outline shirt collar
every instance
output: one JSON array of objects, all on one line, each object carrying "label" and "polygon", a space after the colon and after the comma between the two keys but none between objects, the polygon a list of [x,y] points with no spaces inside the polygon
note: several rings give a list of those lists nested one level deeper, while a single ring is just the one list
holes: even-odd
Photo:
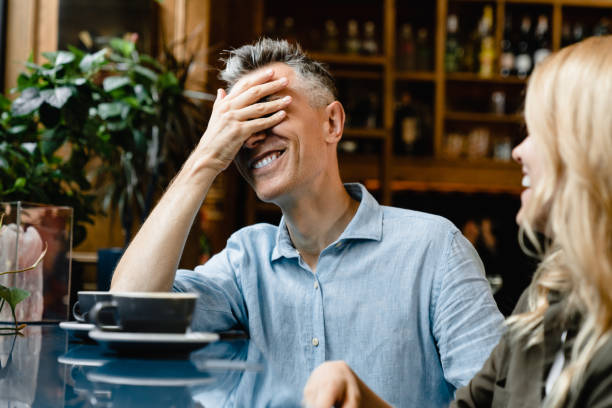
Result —
[{"label": "shirt collar", "polygon": [[[350,196],[360,202],[358,209],[355,215],[341,235],[335,242],[354,239],[367,239],[380,241],[382,237],[383,212],[381,207],[376,200],[361,183],[345,183],[344,186]],[[291,258],[300,256],[293,245],[290,238],[284,216],[283,216],[280,221],[277,231],[276,238],[276,243],[271,256],[271,260],[274,261],[282,257]]]}]

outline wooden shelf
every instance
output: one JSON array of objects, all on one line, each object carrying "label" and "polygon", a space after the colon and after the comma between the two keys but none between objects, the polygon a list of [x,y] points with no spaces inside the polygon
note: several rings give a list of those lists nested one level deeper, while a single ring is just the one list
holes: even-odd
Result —
[{"label": "wooden shelf", "polygon": [[404,81],[435,81],[437,75],[433,72],[425,71],[397,71],[396,74],[396,79]]},{"label": "wooden shelf", "polygon": [[[513,187],[503,186],[497,186],[488,184],[482,185],[463,183],[456,183],[440,181],[430,181],[432,182],[418,181],[396,180],[391,182],[391,191],[395,193],[408,191],[419,192],[454,193],[474,194],[476,193],[489,194],[499,194],[520,195],[522,189]],[[371,190],[378,190],[380,183],[377,179],[370,179],[365,182],[365,187]]]},{"label": "wooden shelf", "polygon": [[[522,114],[500,114],[486,113],[492,91],[500,87],[507,95],[508,105],[512,112],[519,104],[528,79],[515,76],[502,77],[498,74],[488,78],[469,72],[445,73],[446,26],[449,12],[470,12],[476,21],[480,16],[482,5],[493,5],[495,12],[494,34],[497,54],[503,37],[505,16],[516,8],[527,7],[552,9],[549,16],[551,45],[555,51],[560,48],[562,23],[573,10],[571,7],[605,7],[612,11],[612,0],[436,0],[432,8],[433,28],[430,21],[426,24],[430,34],[433,69],[429,71],[414,71],[398,70],[395,59],[398,43],[398,27],[408,19],[407,11],[418,6],[397,0],[383,0],[364,7],[382,18],[378,23],[381,55],[371,56],[316,52],[309,53],[312,58],[329,64],[335,78],[352,78],[354,83],[348,85],[370,89],[374,84],[380,91],[382,118],[382,129],[348,128],[343,131],[346,139],[365,140],[372,141],[360,143],[361,147],[377,151],[369,154],[351,154],[339,151],[339,165],[342,179],[347,182],[361,181],[369,188],[378,190],[381,203],[392,204],[392,192],[407,191],[426,191],[501,194],[519,194],[522,190],[520,165],[488,159],[473,160],[444,158],[445,135],[451,127],[466,128],[485,125],[494,135],[498,131],[506,137],[517,138],[523,134],[524,118]],[[433,157],[423,158],[394,156],[392,147],[397,91],[398,87],[414,87],[414,98],[431,104]],[[461,105],[464,96],[482,104],[483,113],[447,110],[446,106],[455,106],[452,102],[457,98],[457,109],[466,109]],[[255,19],[260,32],[264,18],[264,0],[256,0],[262,4]],[[251,209],[266,211],[269,205],[259,206],[253,204]],[[592,12],[595,16],[601,11],[593,8]],[[331,14],[340,14],[338,9]]]},{"label": "wooden shelf", "polygon": [[369,56],[359,55],[343,54],[339,54],[319,53],[315,52],[313,53],[307,53],[310,57],[316,60],[328,63],[341,64],[368,65],[384,65],[386,62],[386,56]]},{"label": "wooden shelf", "polygon": [[490,159],[450,159],[432,158],[394,157],[391,191],[425,191],[448,192],[479,193],[497,194],[501,193],[510,194],[519,194],[524,189],[521,185],[522,172],[519,165],[513,162],[507,162]]},{"label": "wooden shelf", "polygon": [[336,78],[345,78],[362,79],[366,79],[381,80],[383,77],[382,72],[365,71],[343,70],[332,70],[332,75]]},{"label": "wooden shelf", "polygon": [[459,112],[447,111],[445,114],[445,119],[455,121],[477,122],[486,123],[513,123],[520,124],[524,123],[524,118],[522,114],[515,114],[511,115],[507,114],[483,113]]},{"label": "wooden shelf", "polygon": [[512,76],[504,77],[499,75],[491,77],[483,77],[476,73],[462,72],[458,72],[454,73],[450,73],[446,74],[446,81],[467,82],[499,83],[516,84],[526,84],[527,80],[516,76]]},{"label": "wooden shelf", "polygon": [[593,7],[608,8],[612,7],[612,0],[564,0],[560,1],[560,6],[566,6],[587,7]]},{"label": "wooden shelf", "polygon": [[344,136],[355,139],[385,139],[387,136],[387,131],[384,129],[357,128],[356,128],[345,128],[343,134]]}]

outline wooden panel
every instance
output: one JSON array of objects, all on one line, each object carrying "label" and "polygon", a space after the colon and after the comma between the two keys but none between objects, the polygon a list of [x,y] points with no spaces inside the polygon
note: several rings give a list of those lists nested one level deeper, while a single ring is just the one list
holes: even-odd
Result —
[{"label": "wooden panel", "polygon": [[493,193],[500,192],[520,193],[522,191],[521,182],[522,173],[518,164],[511,162],[502,162],[484,159],[478,160],[466,160],[423,159],[408,157],[404,158],[395,158],[394,167],[394,180],[400,182],[412,182],[410,183],[397,183],[394,187],[414,185],[427,186],[439,191],[442,187],[447,189],[452,187],[454,191],[472,192],[476,191]]},{"label": "wooden panel", "polygon": [[490,123],[516,123],[520,124],[524,122],[524,118],[522,114],[516,114],[512,115],[508,114],[481,113],[467,112],[460,112],[446,111],[445,117],[448,120],[473,122]]},{"label": "wooden panel", "polygon": [[446,39],[446,24],[448,4],[446,0],[438,0],[437,4],[436,43],[436,58],[435,69],[436,77],[435,98],[434,121],[434,155],[439,156],[442,151],[443,140],[444,136],[444,113],[446,104],[445,95],[446,91],[444,78],[445,74],[444,59]]},{"label": "wooden panel", "polygon": [[389,133],[384,129],[350,128],[345,128],[343,134],[348,137],[352,138],[369,139],[385,139]]},{"label": "wooden panel", "polygon": [[59,0],[38,0],[38,4],[37,19],[38,23],[36,27],[37,32],[36,61],[40,63],[45,59],[40,55],[44,52],[49,52],[56,51],[58,46],[58,33],[59,11]]},{"label": "wooden panel", "polygon": [[505,77],[497,75],[490,77],[482,77],[476,73],[462,72],[452,73],[446,75],[446,79],[449,81],[466,82],[500,83],[523,84],[527,83],[526,79],[520,78],[516,76],[509,76]]},{"label": "wooden panel", "polygon": [[381,173],[380,180],[383,186],[381,200],[384,205],[390,205],[392,199],[390,190],[391,174],[391,156],[392,152],[391,135],[390,131],[393,125],[395,101],[394,90],[394,77],[396,56],[395,32],[396,34],[396,4],[395,0],[385,0],[384,5],[384,23],[385,27],[384,36],[384,50],[386,58],[384,85],[384,110],[383,120],[385,129],[388,131],[383,140],[382,153],[379,159],[379,165],[381,169]]},{"label": "wooden panel", "polygon": [[314,59],[322,62],[338,64],[368,65],[385,65],[386,61],[386,56],[367,56],[355,55],[335,54],[312,52],[308,52],[309,56]]},{"label": "wooden panel", "polygon": [[7,13],[6,50],[5,58],[6,62],[5,79],[5,89],[8,90],[16,86],[18,74],[24,70],[24,63],[28,58],[31,53],[36,54],[36,33],[35,29],[36,13],[36,0],[8,0],[7,7]]},{"label": "wooden panel", "polygon": [[418,71],[405,71],[401,72],[396,72],[396,80],[413,81],[424,81],[422,82],[435,81],[436,79],[436,72]]}]

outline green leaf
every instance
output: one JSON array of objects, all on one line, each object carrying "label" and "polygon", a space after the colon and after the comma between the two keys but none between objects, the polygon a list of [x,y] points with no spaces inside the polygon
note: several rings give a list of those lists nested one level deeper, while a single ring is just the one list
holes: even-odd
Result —
[{"label": "green leaf", "polygon": [[26,125],[17,125],[8,129],[7,132],[11,134],[18,134],[24,132],[29,127]]},{"label": "green leaf", "polygon": [[137,73],[149,79],[153,82],[157,82],[158,76],[155,72],[148,68],[141,66],[137,65],[133,68],[136,73]]},{"label": "green leaf", "polygon": [[5,300],[11,307],[13,309],[22,301],[27,298],[31,294],[27,290],[19,289],[21,288],[5,287],[0,285],[0,297]]},{"label": "green leaf", "polygon": [[122,121],[112,122],[108,121],[107,126],[108,130],[113,131],[113,132],[120,131],[126,129],[127,125],[128,125],[128,121],[124,120],[120,120]]},{"label": "green leaf", "polygon": [[161,71],[163,70],[163,67],[161,63],[157,60],[148,55],[144,54],[140,54],[142,55],[139,55],[139,60],[148,64]]},{"label": "green leaf", "polygon": [[67,64],[75,60],[75,56],[73,53],[66,51],[59,51],[56,56],[55,63],[56,66],[63,65]]},{"label": "green leaf", "polygon": [[[15,309],[18,304],[29,296],[30,292],[19,288],[7,287],[0,285],[0,298],[7,302],[10,306],[13,317],[15,320],[15,325],[17,325],[15,314]],[[16,327],[17,330],[20,329]]]},{"label": "green leaf", "polygon": [[77,86],[80,86],[86,83],[88,81],[84,78],[77,78],[75,79],[71,79],[69,82]]},{"label": "green leaf", "polygon": [[22,93],[13,103],[11,109],[12,114],[16,116],[22,116],[27,115],[38,109],[40,105],[44,102],[44,99],[36,88],[26,88]]},{"label": "green leaf", "polygon": [[110,42],[110,46],[115,50],[124,55],[122,56],[129,57],[135,50],[135,44],[132,42],[118,38],[113,38]]},{"label": "green leaf", "polygon": [[61,109],[72,95],[72,87],[56,87],[58,88],[44,90],[40,92],[40,94],[48,104],[56,108]]},{"label": "green leaf", "polygon": [[19,189],[23,188],[26,184],[26,178],[22,177],[20,177],[15,180],[15,182],[13,188],[18,189]]},{"label": "green leaf", "polygon": [[102,103],[97,107],[98,115],[104,120],[113,117],[121,115],[123,107],[123,104],[119,102],[114,102],[110,103]]},{"label": "green leaf", "polygon": [[79,68],[84,72],[89,72],[94,68],[101,65],[105,62],[106,49],[103,49],[93,54],[89,54],[85,55],[79,64]]},{"label": "green leaf", "polygon": [[126,85],[130,84],[130,80],[128,77],[116,76],[111,76],[106,78],[105,78],[103,82],[103,87],[106,92],[110,92],[114,90],[122,87]]},{"label": "green leaf", "polygon": [[58,52],[42,52],[42,56],[46,58],[49,61],[53,63],[57,57]]},{"label": "green leaf", "polygon": [[20,73],[17,79],[17,89],[22,90],[35,85],[35,84],[31,77],[24,73]]}]

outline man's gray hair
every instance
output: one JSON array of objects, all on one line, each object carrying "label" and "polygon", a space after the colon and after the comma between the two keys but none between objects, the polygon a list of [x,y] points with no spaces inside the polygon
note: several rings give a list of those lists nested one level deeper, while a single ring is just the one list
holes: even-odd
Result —
[{"label": "man's gray hair", "polygon": [[325,106],[337,99],[337,91],[332,77],[325,65],[308,57],[302,50],[300,46],[291,44],[284,40],[275,40],[268,38],[262,38],[254,44],[243,46],[237,49],[227,51],[228,57],[224,59],[225,67],[220,74],[220,78],[227,83],[229,91],[241,77],[253,71],[275,62],[284,63],[293,68],[297,75],[307,83],[306,90],[311,105],[315,107]]}]

